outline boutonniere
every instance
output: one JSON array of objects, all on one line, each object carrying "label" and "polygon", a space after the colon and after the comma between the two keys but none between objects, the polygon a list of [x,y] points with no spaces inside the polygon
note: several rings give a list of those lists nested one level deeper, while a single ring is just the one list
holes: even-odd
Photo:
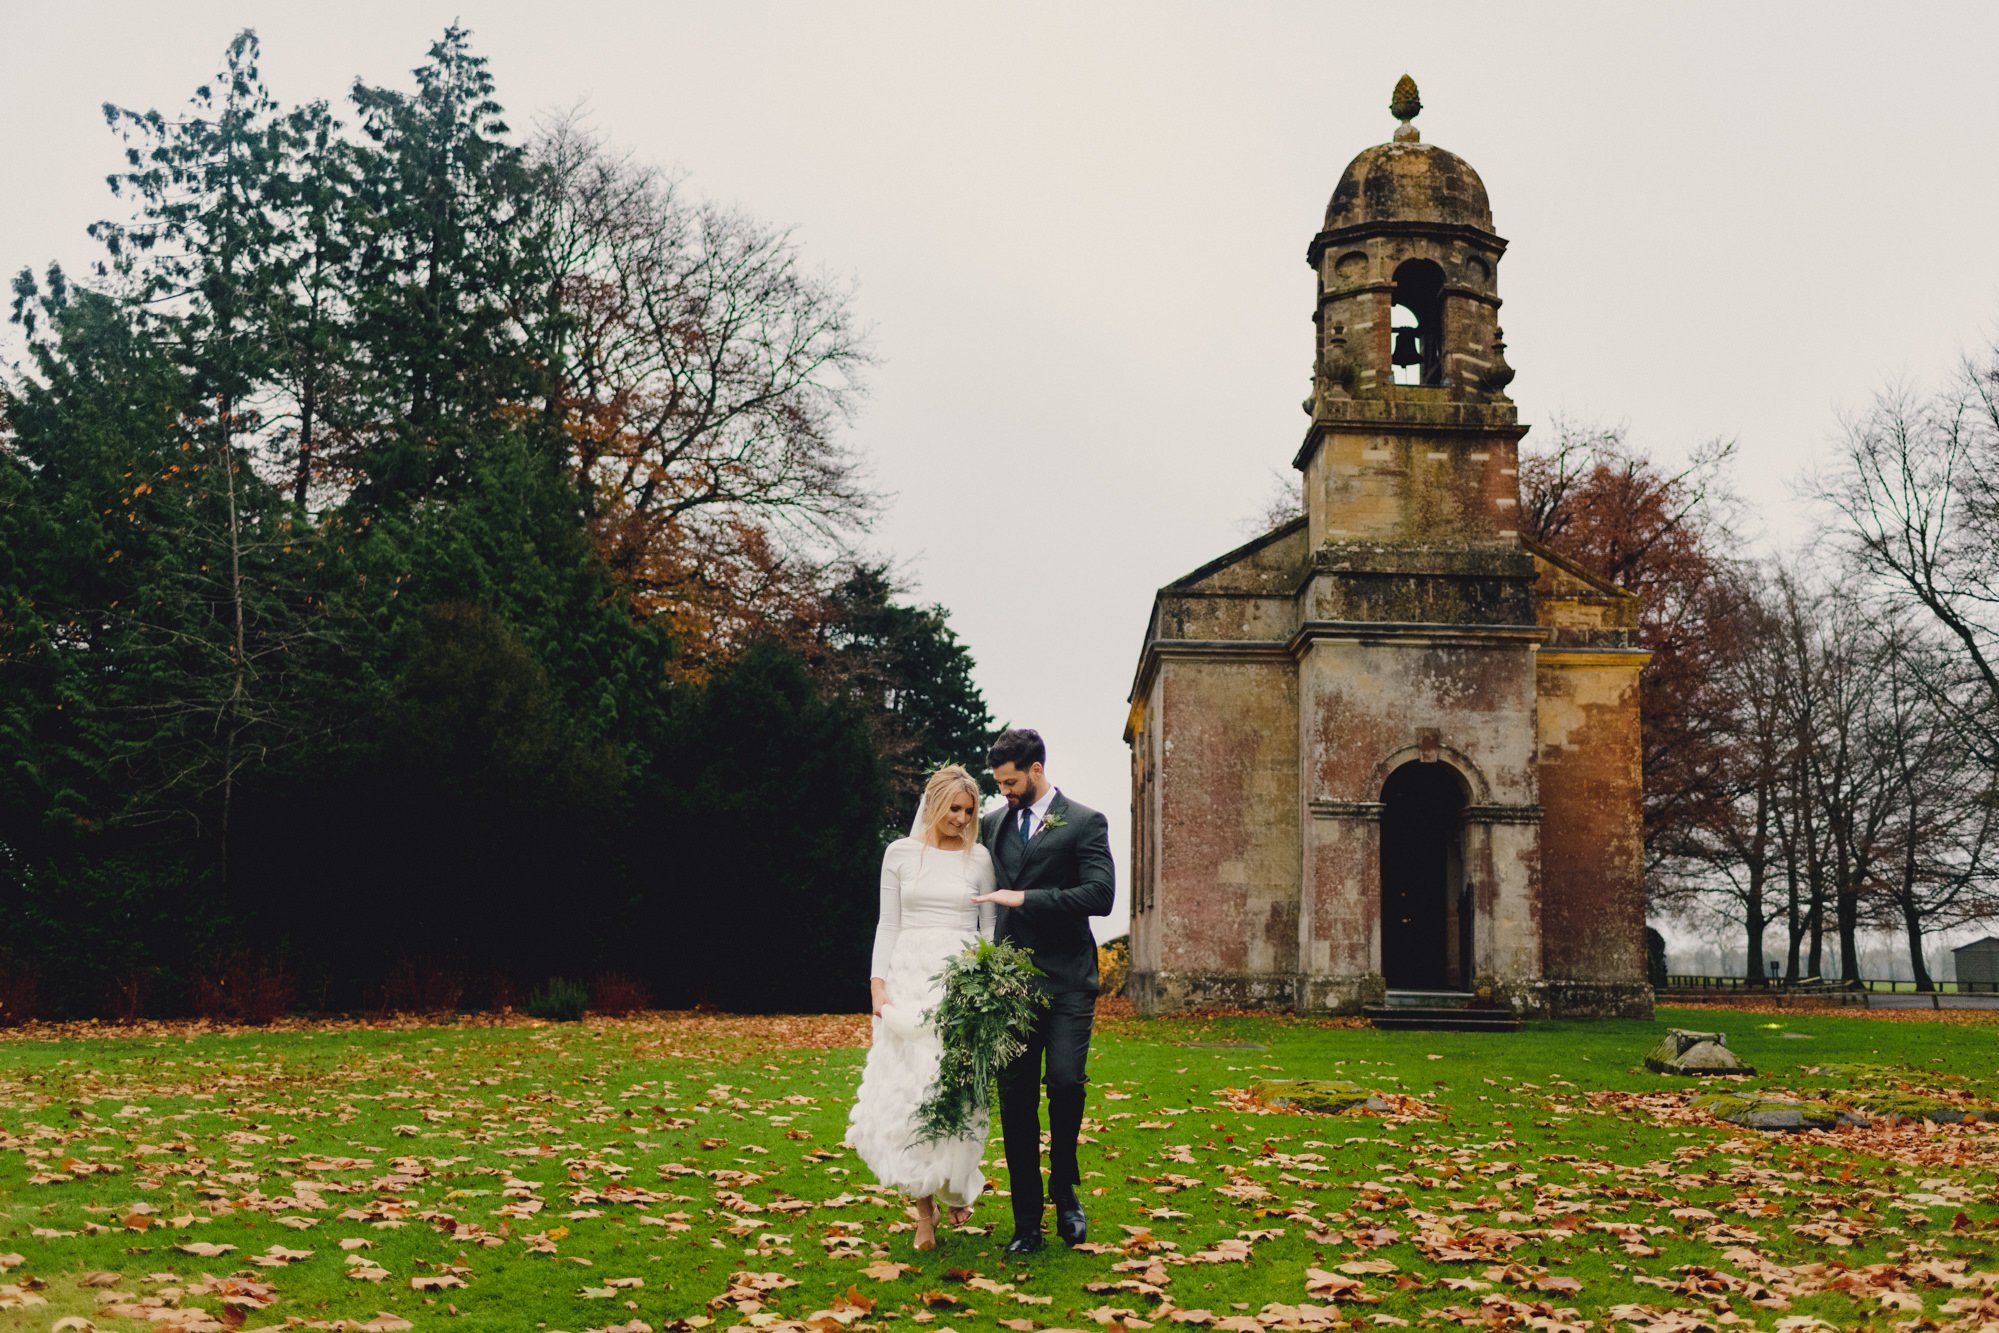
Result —
[{"label": "boutonniere", "polygon": [[1051,812],[1043,820],[1036,834],[1037,837],[1049,830],[1066,826],[1067,821],[1062,815]]}]

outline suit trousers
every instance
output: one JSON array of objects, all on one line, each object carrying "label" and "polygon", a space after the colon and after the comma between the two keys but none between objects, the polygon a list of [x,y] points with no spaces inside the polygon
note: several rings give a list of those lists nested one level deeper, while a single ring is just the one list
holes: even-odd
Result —
[{"label": "suit trousers", "polygon": [[1016,1231],[1040,1231],[1044,1199],[1040,1173],[1040,1086],[1045,1077],[1049,1110],[1049,1184],[1059,1200],[1073,1193],[1080,1180],[1077,1152],[1087,1081],[1087,1058],[1097,996],[1086,991],[1052,993],[1050,1006],[1039,1015],[1029,1035],[1026,1052],[1000,1072],[1000,1106],[1004,1147]]}]

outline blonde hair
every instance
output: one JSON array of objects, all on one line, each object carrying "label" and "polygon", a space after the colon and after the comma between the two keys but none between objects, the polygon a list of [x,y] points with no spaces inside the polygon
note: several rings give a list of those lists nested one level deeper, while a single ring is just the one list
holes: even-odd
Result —
[{"label": "blonde hair", "polygon": [[[914,832],[918,840],[927,848],[939,839],[941,826],[950,806],[952,797],[962,791],[970,797],[975,824],[982,798],[976,781],[963,766],[952,764],[940,768],[928,779],[921,802]],[[978,840],[976,829],[968,827],[964,837],[963,851],[969,855],[971,848]]]}]

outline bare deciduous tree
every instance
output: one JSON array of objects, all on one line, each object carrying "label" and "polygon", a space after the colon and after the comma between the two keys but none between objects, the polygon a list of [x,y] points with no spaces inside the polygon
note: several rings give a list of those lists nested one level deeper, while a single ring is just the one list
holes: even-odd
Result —
[{"label": "bare deciduous tree", "polygon": [[1763,932],[1773,924],[1787,928],[1787,978],[1824,973],[1826,933],[1837,943],[1839,976],[1852,979],[1861,973],[1860,931],[1871,926],[1904,935],[1918,989],[1933,988],[1923,951],[1926,937],[1990,916],[1995,910],[1992,855],[1998,813],[1991,779],[1949,712],[1938,705],[1935,684],[1944,647],[1913,614],[1886,615],[1862,599],[1857,575],[1817,583],[1792,565],[1749,587],[1747,650],[1735,660],[1725,694],[1733,700],[1726,770],[1734,776],[1731,800],[1701,824],[1686,853],[1672,862],[1666,908],[1692,923],[1731,922],[1746,934],[1745,972],[1752,981],[1763,978]]},{"label": "bare deciduous tree", "polygon": [[1947,678],[1948,649],[1932,635],[1925,637],[1907,617],[1885,621],[1876,639],[1886,667],[1874,705],[1879,719],[1875,730],[1895,807],[1893,856],[1879,868],[1867,905],[1870,915],[1881,927],[1904,934],[1918,990],[1934,989],[1922,948],[1927,934],[1990,919],[1999,912],[1999,870],[1992,858],[1999,832],[1999,793],[1953,715],[1960,709],[1942,704],[1936,681]]},{"label": "bare deciduous tree", "polygon": [[1813,484],[1814,492],[1843,518],[1846,537],[1858,562],[1891,600],[1919,611],[1956,645],[1955,666],[1931,678],[1934,700],[1957,717],[1991,768],[1999,769],[1999,349],[1982,364],[1967,362],[1944,390],[1926,399],[1901,390],[1881,394],[1868,414],[1848,423],[1837,464]]},{"label": "bare deciduous tree", "polygon": [[1778,602],[1769,583],[1744,570],[1732,580],[1728,614],[1736,621],[1727,637],[1741,649],[1721,658],[1715,698],[1726,702],[1729,740],[1724,774],[1728,799],[1703,804],[1704,816],[1693,823],[1659,873],[1660,891],[1654,900],[1668,912],[1690,922],[1716,917],[1740,927],[1745,940],[1745,977],[1753,983],[1766,980],[1764,936],[1785,909],[1785,800],[1795,746],[1787,710],[1788,697]]},{"label": "bare deciduous tree", "polygon": [[633,582],[650,609],[724,628],[783,590],[795,592],[816,582],[810,561],[859,531],[878,504],[859,459],[840,436],[870,359],[844,287],[806,271],[791,237],[735,212],[690,200],[668,176],[609,151],[571,119],[545,127],[535,149],[549,188],[546,240],[556,258],[554,374],[547,409],[565,426],[582,501],[613,567]]},{"label": "bare deciduous tree", "polygon": [[1294,471],[1271,468],[1268,473],[1266,490],[1257,509],[1238,522],[1237,527],[1245,537],[1256,538],[1304,518],[1306,513],[1301,480]]}]

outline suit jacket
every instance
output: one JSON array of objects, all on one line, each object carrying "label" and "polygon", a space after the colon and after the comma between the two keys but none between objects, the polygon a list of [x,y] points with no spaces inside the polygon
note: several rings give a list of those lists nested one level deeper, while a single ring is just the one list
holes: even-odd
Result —
[{"label": "suit jacket", "polygon": [[1105,816],[1067,798],[1058,789],[1042,826],[1025,849],[1019,843],[1016,811],[1006,806],[982,818],[981,839],[993,857],[998,888],[1022,890],[1026,898],[1021,908],[998,907],[994,939],[1012,942],[1030,951],[1034,962],[1046,975],[1039,983],[1046,992],[1099,992],[1096,946],[1087,918],[1111,912],[1115,880]]}]

